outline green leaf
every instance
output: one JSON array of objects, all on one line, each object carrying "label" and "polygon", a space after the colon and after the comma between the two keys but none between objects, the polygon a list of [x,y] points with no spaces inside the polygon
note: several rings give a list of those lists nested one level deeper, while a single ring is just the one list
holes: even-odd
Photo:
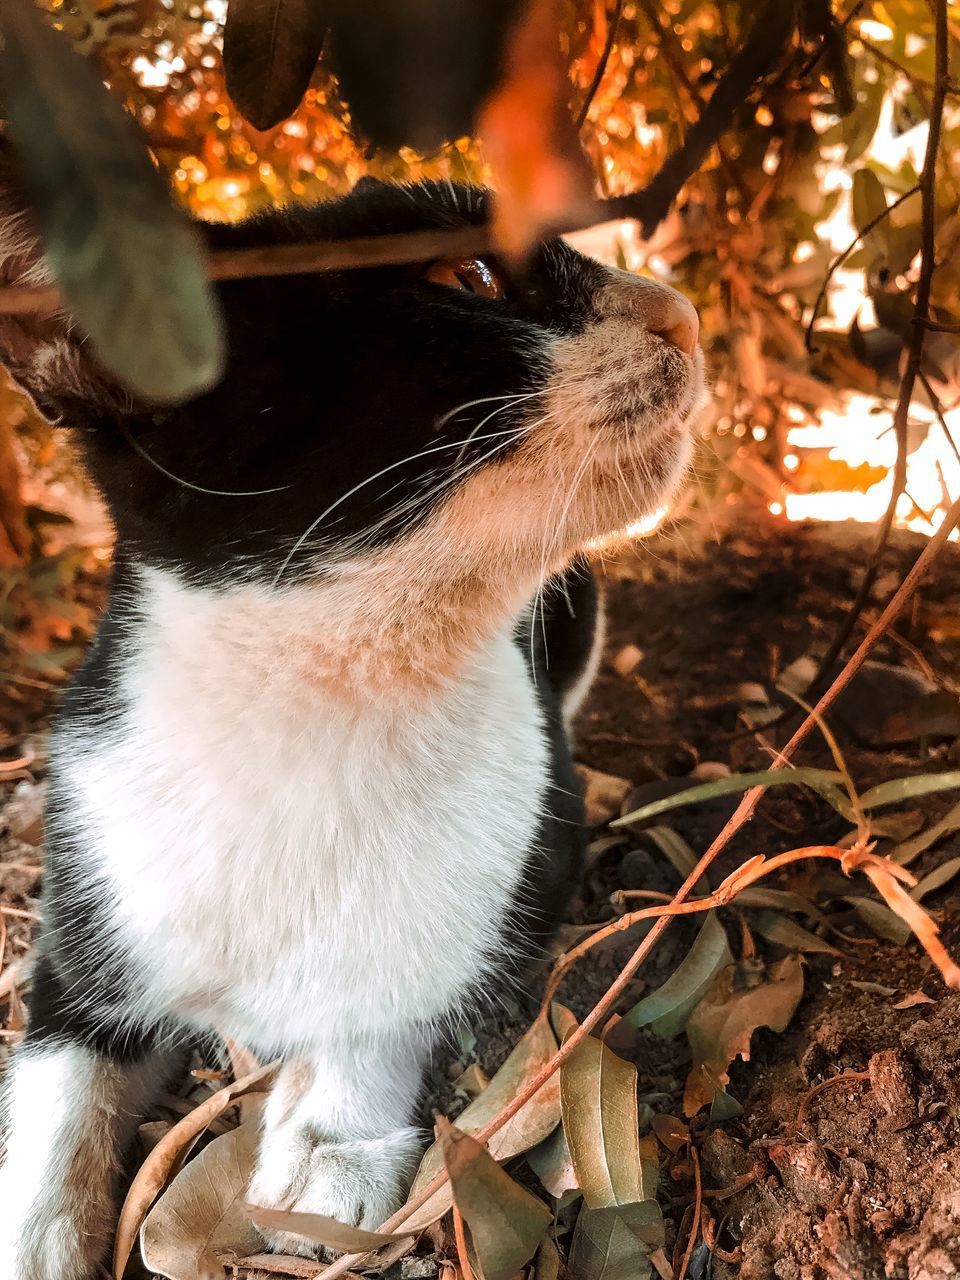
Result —
[{"label": "green leaf", "polygon": [[960,789],[960,771],[950,771],[937,774],[930,773],[895,779],[872,788],[861,796],[861,805],[866,810],[945,791]]},{"label": "green leaf", "polygon": [[227,91],[242,115],[260,131],[272,128],[295,111],[308,87],[321,52],[326,27],[319,0],[229,0],[223,39],[223,61]]},{"label": "green leaf", "polygon": [[512,1280],[534,1254],[552,1220],[552,1214],[545,1204],[517,1184],[476,1140],[440,1117],[437,1123],[439,1138],[456,1205],[469,1229],[474,1250],[485,1280]]},{"label": "green leaf", "polygon": [[760,912],[756,918],[751,920],[751,926],[762,936],[768,940],[796,951],[821,953],[841,957],[843,953],[837,948],[790,919],[774,911],[765,910]]},{"label": "green leaf", "polygon": [[636,1067],[618,1057],[595,1037],[587,1037],[562,1064],[560,1074],[563,1126],[578,1184],[589,1208],[602,1208],[636,1202],[648,1198],[654,1191],[644,1181],[640,1147]]},{"label": "green leaf", "polygon": [[609,825],[614,828],[645,820],[677,807],[699,803],[724,795],[742,793],[758,785],[765,788],[786,785],[805,785],[814,789],[842,812],[851,809],[836,784],[843,779],[838,772],[814,768],[795,768],[735,774],[702,784],[650,803],[633,812],[613,821]]},{"label": "green leaf", "polygon": [[953,808],[940,820],[925,831],[910,839],[905,841],[892,850],[889,856],[902,866],[908,866],[923,852],[947,836],[960,831],[960,803]]},{"label": "green leaf", "polygon": [[577,1280],[644,1280],[652,1274],[650,1253],[664,1244],[664,1231],[662,1214],[656,1201],[646,1201],[638,1204],[606,1209],[591,1209],[585,1205],[579,1214],[570,1250],[569,1272]]},{"label": "green leaf", "polygon": [[[852,197],[853,220],[855,225],[862,235],[871,222],[884,214],[888,206],[884,189],[876,175],[869,168],[860,168],[853,174]],[[886,219],[868,234],[878,243],[885,243]]]},{"label": "green leaf", "polygon": [[625,1015],[623,1021],[632,1027],[639,1028],[649,1025],[656,1034],[666,1038],[680,1034],[690,1013],[709,987],[718,972],[733,960],[725,932],[714,911],[709,911],[691,949],[675,971],[660,988],[646,996]]},{"label": "green leaf", "polygon": [[132,121],[102,83],[96,70],[42,16],[33,0],[4,0],[1,23],[5,45],[0,62],[0,85],[23,180],[41,232],[46,261],[67,303],[103,366],[144,399],[174,404],[208,389],[221,378],[225,347],[217,305],[206,280],[198,242],[186,218],[177,211]]}]

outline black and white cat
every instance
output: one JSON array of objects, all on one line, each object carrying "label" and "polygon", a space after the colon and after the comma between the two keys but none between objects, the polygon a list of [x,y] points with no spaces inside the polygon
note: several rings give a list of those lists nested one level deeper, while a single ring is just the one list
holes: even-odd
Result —
[{"label": "black and white cat", "polygon": [[[414,1125],[425,1057],[441,1028],[516,972],[545,939],[577,878],[583,814],[565,728],[587,688],[599,647],[595,584],[577,549],[663,502],[685,471],[703,375],[695,310],[672,289],[602,266],[554,240],[515,278],[491,258],[232,282],[220,286],[230,342],[229,371],[216,391],[162,414],[134,404],[99,370],[63,319],[0,317],[1,356],[47,415],[77,427],[88,465],[116,520],[117,548],[110,604],[86,663],[65,697],[52,739],[43,912],[26,1041],[14,1055],[6,1091],[6,1160],[0,1171],[0,1280],[90,1280],[111,1239],[117,1168],[139,1118],[181,1060],[178,1045],[212,1028],[285,1065],[268,1105],[250,1200],[376,1227],[400,1202],[423,1140]],[[363,183],[347,199],[208,231],[215,245],[259,244],[477,224],[488,218],[487,194],[467,187]],[[0,172],[0,283],[42,279],[38,253],[4,159]],[[298,1242],[279,1236],[268,1243],[297,1252]]]}]

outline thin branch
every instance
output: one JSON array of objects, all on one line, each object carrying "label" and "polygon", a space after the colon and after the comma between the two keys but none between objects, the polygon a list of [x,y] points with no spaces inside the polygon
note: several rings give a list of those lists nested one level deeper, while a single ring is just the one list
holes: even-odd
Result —
[{"label": "thin branch", "polygon": [[950,334],[960,334],[960,324],[946,323],[933,320],[928,317],[919,316],[915,316],[911,319],[913,324],[931,331],[942,332]]},{"label": "thin branch", "polygon": [[817,352],[813,341],[816,321],[819,317],[820,307],[826,296],[830,282],[837,271],[866,237],[908,199],[922,190],[920,182],[901,195],[883,210],[870,220],[856,236],[831,262],[821,284],[805,333],[805,344],[808,351],[812,353]]},{"label": "thin branch", "polygon": [[702,1183],[699,1158],[696,1148],[691,1144],[690,1155],[693,1166],[695,1187],[695,1200],[690,1232],[680,1269],[678,1280],[684,1280],[687,1275],[695,1243],[700,1233],[702,1210]]},{"label": "thin branch", "polygon": [[897,442],[897,454],[890,500],[881,522],[871,557],[852,606],[846,615],[807,692],[808,699],[815,699],[824,687],[871,594],[879,572],[880,560],[889,540],[899,500],[906,487],[908,416],[922,361],[933,276],[936,264],[936,168],[948,82],[948,38],[946,26],[946,0],[933,0],[936,14],[935,33],[935,90],[923,167],[919,183],[921,194],[921,266],[906,366],[900,386],[893,424]]},{"label": "thin branch", "polygon": [[[476,1136],[477,1142],[486,1143],[530,1100],[555,1073],[580,1043],[606,1018],[669,926],[672,915],[662,915],[653,925],[630,959],[599,1001],[548,1062],[526,1084],[511,1101]],[[959,499],[950,509],[940,527],[930,539],[893,597],[835,681],[813,709],[822,718],[854,677],[887,630],[913,597],[920,583],[944,546],[950,533],[960,522],[960,503]],[[700,880],[731,840],[750,819],[765,789],[757,786],[745,793],[737,809],[678,890],[673,901],[678,906],[690,898]],[[386,1232],[396,1230],[448,1180],[445,1171],[441,1171],[406,1205],[379,1228]],[[814,716],[809,714],[783,750],[774,768],[784,768],[817,723]],[[325,1280],[335,1280],[366,1255],[349,1255],[337,1260],[324,1274]]]},{"label": "thin branch", "polygon": [[575,126],[578,132],[583,127],[597,93],[603,80],[617,36],[626,0],[616,0],[613,14],[609,19],[605,43],[586,94],[577,115]]},{"label": "thin branch", "polygon": [[691,128],[682,147],[670,157],[643,192],[650,209],[642,219],[644,234],[648,236],[665,216],[682,186],[701,166],[713,146],[731,125],[737,112],[758,83],[771,69],[781,54],[796,24],[796,6],[793,0],[768,0],[767,5],[756,17],[746,41],[718,82],[700,118]]}]

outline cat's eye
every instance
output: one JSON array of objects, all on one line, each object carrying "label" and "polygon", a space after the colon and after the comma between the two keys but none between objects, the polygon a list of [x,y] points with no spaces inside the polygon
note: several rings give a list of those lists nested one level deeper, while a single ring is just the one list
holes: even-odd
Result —
[{"label": "cat's eye", "polygon": [[426,270],[426,278],[432,282],[489,298],[499,298],[505,296],[503,284],[495,271],[488,262],[481,258],[465,258],[463,259],[443,259],[433,263]]}]

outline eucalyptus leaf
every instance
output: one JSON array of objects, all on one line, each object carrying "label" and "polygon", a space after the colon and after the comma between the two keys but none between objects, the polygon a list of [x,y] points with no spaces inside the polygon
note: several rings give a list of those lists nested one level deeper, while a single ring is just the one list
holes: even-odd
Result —
[{"label": "eucalyptus leaf", "polygon": [[535,1253],[552,1220],[552,1215],[547,1206],[515,1182],[480,1144],[441,1117],[438,1121],[438,1134],[456,1205],[469,1229],[471,1240],[484,1280],[512,1280]]},{"label": "eucalyptus leaf", "polygon": [[183,1168],[146,1218],[141,1229],[142,1259],[151,1273],[172,1280],[195,1280],[198,1275],[222,1273],[217,1254],[229,1252],[242,1256],[260,1248],[260,1237],[245,1208],[245,1197],[259,1136],[259,1123],[250,1121],[214,1140]]},{"label": "eucalyptus leaf", "polygon": [[42,15],[33,0],[3,0],[2,29],[5,46],[0,57],[0,86],[24,184],[42,237],[45,259],[70,311],[88,337],[94,353],[105,369],[146,400],[173,403],[195,396],[218,382],[224,366],[224,339],[217,305],[206,280],[199,242],[187,219],[177,211],[131,119],[106,89],[97,72]]},{"label": "eucalyptus leaf", "polygon": [[941,792],[960,789],[960,771],[948,771],[941,773],[928,773],[906,777],[879,784],[866,792],[860,798],[862,807],[867,810],[901,802],[907,800]]},{"label": "eucalyptus leaf", "polygon": [[623,1021],[630,1026],[640,1028],[649,1025],[655,1033],[665,1038],[680,1034],[690,1013],[709,987],[718,972],[733,960],[725,932],[714,911],[709,911],[690,950],[674,972],[661,987],[646,996],[625,1015]]},{"label": "eucalyptus leaf", "polygon": [[951,809],[943,818],[923,832],[905,841],[892,850],[889,856],[902,866],[907,866],[923,852],[945,837],[960,831],[960,803]]},{"label": "eucalyptus leaf", "polygon": [[596,1037],[587,1037],[562,1064],[560,1074],[563,1126],[578,1184],[589,1208],[601,1208],[644,1200],[653,1194],[652,1188],[645,1187],[640,1149],[636,1066],[619,1058]]},{"label": "eucalyptus leaf", "polygon": [[652,1275],[650,1253],[664,1244],[664,1226],[661,1211],[655,1200],[632,1205],[605,1209],[591,1209],[585,1205],[579,1214],[570,1250],[569,1263],[570,1274],[578,1280],[644,1280]]},{"label": "eucalyptus leaf", "polygon": [[960,871],[960,857],[953,857],[935,868],[927,875],[910,891],[910,895],[915,901],[919,901],[924,897],[949,883]]},{"label": "eucalyptus leaf", "polygon": [[911,930],[904,920],[885,905],[873,899],[859,896],[847,896],[843,899],[852,906],[858,915],[877,936],[902,946],[907,942],[911,935]]},{"label": "eucalyptus leaf", "polygon": [[[557,1050],[558,1042],[550,1023],[539,1017],[526,1032],[484,1090],[461,1114],[458,1120],[458,1128],[468,1134],[478,1132],[515,1097],[527,1080],[545,1064]],[[539,1144],[553,1132],[560,1120],[560,1077],[556,1072],[512,1119],[491,1138],[488,1149],[494,1159],[502,1161],[522,1153]],[[413,1213],[403,1227],[414,1230],[430,1224],[449,1210],[451,1202],[450,1186],[446,1184],[437,1190],[424,1205]],[[442,1144],[435,1142],[425,1153],[411,1188],[411,1198],[443,1167]],[[565,1027],[577,1024],[572,1014],[561,1005],[555,1004],[552,1012]]]},{"label": "eucalyptus leaf", "polygon": [[814,768],[790,768],[729,775],[688,789],[649,803],[609,824],[613,828],[647,820],[671,809],[704,802],[720,796],[742,793],[756,786],[767,788],[785,785],[806,785],[817,791],[842,812],[851,808],[836,785],[842,781],[842,775],[838,772]]},{"label": "eucalyptus leaf", "polygon": [[[869,224],[884,215],[888,207],[885,193],[879,178],[868,168],[862,168],[855,171],[852,184],[852,202],[854,223],[862,235]],[[883,219],[875,229],[869,233],[872,238],[885,243],[885,231],[886,223]]]},{"label": "eucalyptus leaf", "polygon": [[751,918],[751,925],[760,935],[768,940],[796,951],[828,954],[838,958],[843,954],[840,950],[795,922],[775,911],[762,910],[756,918]]},{"label": "eucalyptus leaf", "polygon": [[308,87],[321,51],[326,28],[320,0],[229,0],[223,39],[223,61],[227,91],[243,116],[259,130],[269,129],[291,115],[296,109]]}]

